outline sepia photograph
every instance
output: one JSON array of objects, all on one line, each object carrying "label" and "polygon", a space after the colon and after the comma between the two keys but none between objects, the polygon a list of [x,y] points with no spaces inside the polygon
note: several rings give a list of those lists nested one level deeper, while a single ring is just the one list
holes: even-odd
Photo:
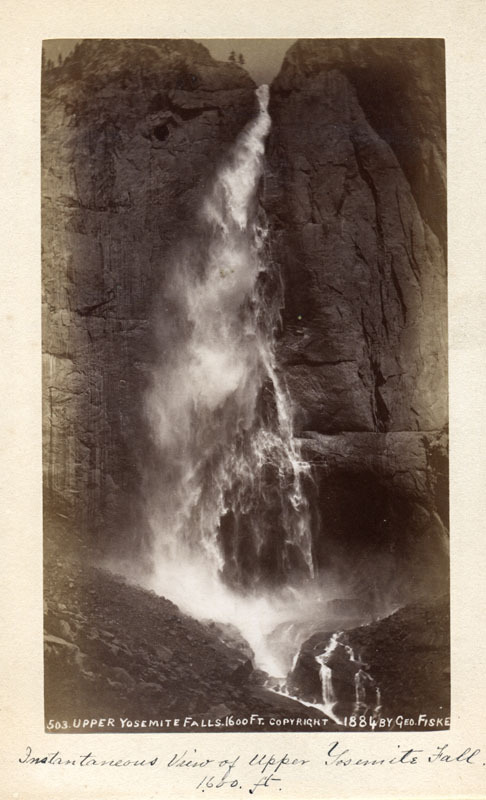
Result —
[{"label": "sepia photograph", "polygon": [[450,648],[446,114],[446,52],[443,38],[161,39],[44,39],[41,64],[43,593],[44,611],[44,724],[46,733],[380,733],[447,731],[450,727]]}]

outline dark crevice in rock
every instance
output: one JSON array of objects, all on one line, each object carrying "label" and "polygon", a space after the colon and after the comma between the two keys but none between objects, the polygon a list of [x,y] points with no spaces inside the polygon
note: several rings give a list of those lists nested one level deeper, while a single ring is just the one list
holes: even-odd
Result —
[{"label": "dark crevice in rock", "polygon": [[404,298],[403,294],[394,264],[393,259],[393,254],[390,254],[390,273],[392,280],[400,306],[404,323],[406,323],[407,317],[407,307]]},{"label": "dark crevice in rock", "polygon": [[153,135],[160,141],[165,141],[170,134],[170,128],[168,124],[158,124],[153,130]]},{"label": "dark crevice in rock", "polygon": [[363,181],[368,187],[371,193],[374,203],[377,238],[378,249],[377,266],[381,276],[384,277],[384,268],[383,264],[385,255],[385,239],[380,212],[380,200],[378,190],[372,176],[366,167],[363,159],[361,153],[362,142],[351,137],[357,166],[359,174]]},{"label": "dark crevice in rock", "polygon": [[385,295],[386,293],[386,289],[384,283],[380,281],[380,294],[381,316],[381,322],[383,330],[387,339],[389,339],[389,329],[388,325],[386,308],[387,304]]},{"label": "dark crevice in rock", "polygon": [[[368,332],[365,318],[363,309],[361,310],[360,319],[361,327],[365,343],[366,343],[369,359],[369,364],[370,372],[372,372],[371,361],[371,354],[370,352],[372,344],[372,339]],[[378,429],[378,422],[376,408],[376,398],[374,394],[370,393],[370,401],[371,411],[373,419],[375,429]]]},{"label": "dark crevice in rock", "polygon": [[216,111],[219,117],[221,117],[222,113],[221,107],[213,104],[207,104],[200,106],[185,106],[174,101],[174,99],[169,96],[167,99],[167,108],[171,111],[179,116],[181,120],[186,121],[195,119],[205,112],[212,111]]},{"label": "dark crevice in rock", "polygon": [[433,497],[437,512],[446,528],[449,529],[449,467],[447,445],[447,430],[438,431],[435,439],[430,439],[424,437],[423,442],[425,449],[427,464],[427,477],[429,489]]},{"label": "dark crevice in rock", "polygon": [[420,268],[415,257],[413,243],[413,228],[407,230],[404,222],[401,205],[400,196],[397,187],[395,193],[399,218],[404,236],[403,241],[403,245],[408,257],[410,267],[420,289],[421,289],[420,274]]},{"label": "dark crevice in rock", "polygon": [[287,358],[283,363],[284,366],[290,366],[303,365],[312,366],[335,365],[349,363],[355,363],[355,359],[347,359],[325,360],[303,353],[300,353],[293,358]]},{"label": "dark crevice in rock", "polygon": [[76,308],[75,311],[79,316],[91,316],[97,310],[105,307],[114,300],[115,296],[115,290],[110,288],[107,298],[95,304],[82,308]]},{"label": "dark crevice in rock", "polygon": [[390,414],[386,404],[380,391],[380,389],[386,382],[380,368],[372,358],[370,362],[372,372],[374,379],[375,417],[378,431],[382,432],[386,431],[390,418]]}]

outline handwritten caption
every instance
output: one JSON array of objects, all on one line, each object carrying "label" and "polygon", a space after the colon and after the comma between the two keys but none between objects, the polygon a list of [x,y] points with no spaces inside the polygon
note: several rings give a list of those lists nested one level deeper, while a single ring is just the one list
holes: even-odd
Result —
[{"label": "handwritten caption", "polygon": [[206,757],[195,748],[173,753],[169,758],[153,754],[142,759],[104,759],[91,751],[68,758],[60,751],[44,754],[35,754],[29,745],[25,753],[17,759],[19,763],[28,766],[44,765],[54,767],[93,768],[99,767],[124,768],[166,769],[178,779],[183,774],[191,776],[192,788],[200,793],[221,789],[245,789],[251,796],[271,786],[281,791],[286,778],[297,775],[307,768],[326,769],[358,767],[377,768],[391,765],[412,767],[419,764],[461,764],[468,769],[472,766],[486,766],[479,748],[466,747],[455,752],[446,742],[427,749],[397,745],[393,755],[365,757],[345,746],[338,739],[324,746],[321,758],[311,760],[289,752],[278,754],[255,753],[249,759],[238,754],[216,758]]}]

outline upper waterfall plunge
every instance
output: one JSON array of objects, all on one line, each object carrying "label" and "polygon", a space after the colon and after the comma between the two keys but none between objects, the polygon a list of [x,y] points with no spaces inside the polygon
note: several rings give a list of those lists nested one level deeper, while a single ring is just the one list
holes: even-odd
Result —
[{"label": "upper waterfall plunge", "polygon": [[169,290],[181,322],[172,358],[157,369],[148,402],[151,425],[165,465],[160,484],[160,498],[151,504],[155,560],[202,561],[206,569],[222,575],[230,585],[250,587],[262,582],[284,582],[296,571],[313,574],[310,515],[302,484],[308,472],[292,432],[292,414],[288,395],[277,370],[274,351],[274,334],[279,322],[281,288],[268,252],[266,227],[256,197],[264,166],[264,145],[271,123],[267,109],[269,89],[264,85],[256,91],[259,107],[256,117],[240,134],[227,162],[220,167],[210,191],[203,200],[198,235],[191,240],[181,263],[176,264]]},{"label": "upper waterfall plunge", "polygon": [[[257,192],[264,173],[265,140],[272,125],[268,111],[269,88],[263,85],[257,89],[258,113],[240,134],[227,160],[221,165],[206,196],[202,200],[196,235],[190,234],[173,266],[166,294],[175,311],[176,322],[161,321],[162,341],[170,335],[170,349],[155,370],[146,406],[160,457],[160,470],[150,501],[154,573],[150,585],[196,615],[230,620],[241,627],[256,650],[258,635],[247,630],[243,617],[261,617],[261,604],[265,604],[265,624],[271,629],[285,618],[281,608],[297,602],[295,591],[284,587],[304,581],[313,575],[311,515],[303,484],[310,479],[308,466],[293,435],[291,403],[284,382],[277,370],[274,343],[282,302],[282,285],[270,255],[264,216],[258,205]],[[269,595],[267,586],[281,587]]]},{"label": "upper waterfall plunge", "polygon": [[[199,216],[167,266],[159,326],[159,358],[145,405],[158,456],[147,467],[146,500],[151,529],[151,573],[136,576],[143,585],[172,600],[190,615],[235,624],[254,650],[256,664],[277,678],[285,678],[301,643],[327,618],[332,625],[327,601],[343,593],[343,579],[327,573],[325,584],[316,573],[313,550],[313,527],[317,524],[308,499],[313,486],[309,465],[301,454],[299,439],[294,438],[291,400],[274,352],[283,301],[283,284],[272,256],[264,213],[257,200],[264,173],[265,140],[272,125],[268,111],[269,88],[263,85],[256,91],[258,110],[254,119],[245,127],[217,171],[210,187],[201,200]],[[135,577],[136,565],[129,565],[130,574]]]}]

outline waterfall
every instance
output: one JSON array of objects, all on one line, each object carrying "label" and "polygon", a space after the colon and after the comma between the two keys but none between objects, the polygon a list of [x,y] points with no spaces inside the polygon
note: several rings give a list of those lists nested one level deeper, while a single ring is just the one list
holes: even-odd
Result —
[{"label": "waterfall", "polygon": [[339,638],[342,632],[335,632],[332,636],[327,647],[322,654],[316,656],[316,660],[320,667],[320,677],[322,689],[322,709],[329,717],[337,722],[341,721],[334,715],[334,707],[338,699],[333,686],[332,677],[332,670],[328,665],[328,661],[331,655],[337,647],[339,643]]},{"label": "waterfall", "polygon": [[[152,479],[149,501],[154,570],[151,586],[195,615],[229,620],[238,625],[258,652],[267,634],[261,628],[263,617],[270,626],[285,618],[274,605],[280,590],[280,606],[298,603],[298,596],[290,587],[304,583],[314,575],[310,511],[304,488],[310,472],[293,435],[291,402],[275,358],[275,335],[279,327],[283,288],[271,257],[266,224],[256,196],[264,173],[264,149],[271,122],[267,109],[270,89],[263,85],[257,89],[258,113],[239,136],[227,161],[221,165],[202,204],[199,217],[170,267],[164,298],[169,314],[160,319],[161,354],[147,399],[147,412],[158,454],[155,483]],[[283,667],[266,662],[265,666],[278,672]]]},{"label": "waterfall", "polygon": [[325,664],[321,662],[320,675],[322,687],[323,706],[326,708],[332,709],[337,700],[332,681],[332,670]]},{"label": "waterfall", "polygon": [[381,705],[381,694],[380,690],[372,676],[361,667],[355,674],[355,703],[354,714],[367,713],[376,718],[380,717]]},{"label": "waterfall", "polygon": [[368,676],[362,669],[358,669],[355,674],[355,709],[356,713],[359,713],[360,709],[366,706],[366,680]]},{"label": "waterfall", "polygon": [[367,672],[368,666],[363,663],[362,659],[356,656],[352,647],[345,644],[345,650],[351,663],[356,667],[354,678],[355,690],[354,714],[358,714],[366,712],[370,712],[373,717],[379,716],[381,704],[381,695],[380,690],[372,676]]}]

